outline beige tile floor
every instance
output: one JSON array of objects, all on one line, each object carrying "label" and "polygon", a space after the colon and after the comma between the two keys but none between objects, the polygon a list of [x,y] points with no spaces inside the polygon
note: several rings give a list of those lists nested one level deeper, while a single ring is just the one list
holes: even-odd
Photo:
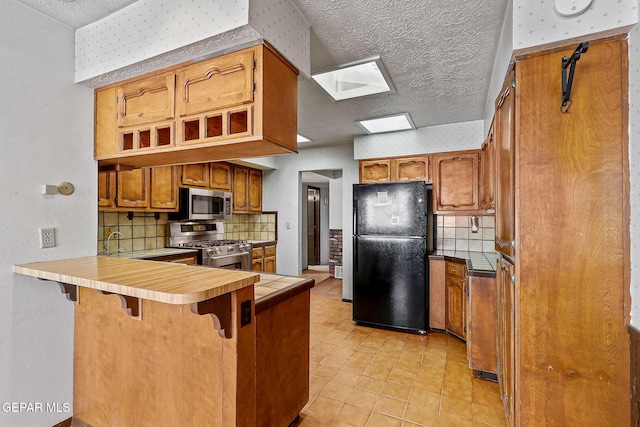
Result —
[{"label": "beige tile floor", "polygon": [[468,366],[465,343],[442,333],[433,332],[424,336],[383,330],[355,325],[351,318],[352,305],[341,301],[341,280],[330,279],[319,283],[312,291],[311,304],[310,399],[295,427],[318,426],[365,426],[369,427],[418,426],[442,427],[455,426],[507,426],[497,383],[475,378]]}]

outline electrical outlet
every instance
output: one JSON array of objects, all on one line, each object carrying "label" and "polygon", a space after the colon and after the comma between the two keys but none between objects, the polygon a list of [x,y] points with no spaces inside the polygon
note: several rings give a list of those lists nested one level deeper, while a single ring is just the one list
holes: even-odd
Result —
[{"label": "electrical outlet", "polygon": [[55,237],[55,228],[41,228],[40,231],[40,248],[48,248],[56,246]]}]

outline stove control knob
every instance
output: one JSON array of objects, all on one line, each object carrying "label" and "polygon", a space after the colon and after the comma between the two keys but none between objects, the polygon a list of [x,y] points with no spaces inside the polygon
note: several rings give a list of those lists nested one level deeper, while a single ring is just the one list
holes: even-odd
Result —
[{"label": "stove control knob", "polygon": [[210,256],[214,255],[214,253],[213,249],[208,249],[207,251],[207,255]]},{"label": "stove control knob", "polygon": [[217,247],[214,249],[215,253],[215,254],[219,254],[221,253],[221,249],[218,247]]},{"label": "stove control knob", "polygon": [[228,249],[228,252],[235,252],[235,248],[232,246],[231,245]]}]

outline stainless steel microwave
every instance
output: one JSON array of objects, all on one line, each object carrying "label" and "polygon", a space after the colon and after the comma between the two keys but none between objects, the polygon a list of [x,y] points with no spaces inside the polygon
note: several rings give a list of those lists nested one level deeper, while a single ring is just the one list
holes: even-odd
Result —
[{"label": "stainless steel microwave", "polygon": [[169,214],[169,219],[174,220],[219,220],[232,217],[232,193],[213,190],[190,188],[180,188],[179,195],[179,212]]}]

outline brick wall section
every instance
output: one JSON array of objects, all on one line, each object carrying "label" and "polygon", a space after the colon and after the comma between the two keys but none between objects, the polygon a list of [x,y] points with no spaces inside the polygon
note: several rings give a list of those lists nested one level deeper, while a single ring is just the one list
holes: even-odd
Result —
[{"label": "brick wall section", "polygon": [[342,266],[343,244],[342,233],[342,229],[329,229],[329,271],[332,276],[335,276],[335,266]]}]

